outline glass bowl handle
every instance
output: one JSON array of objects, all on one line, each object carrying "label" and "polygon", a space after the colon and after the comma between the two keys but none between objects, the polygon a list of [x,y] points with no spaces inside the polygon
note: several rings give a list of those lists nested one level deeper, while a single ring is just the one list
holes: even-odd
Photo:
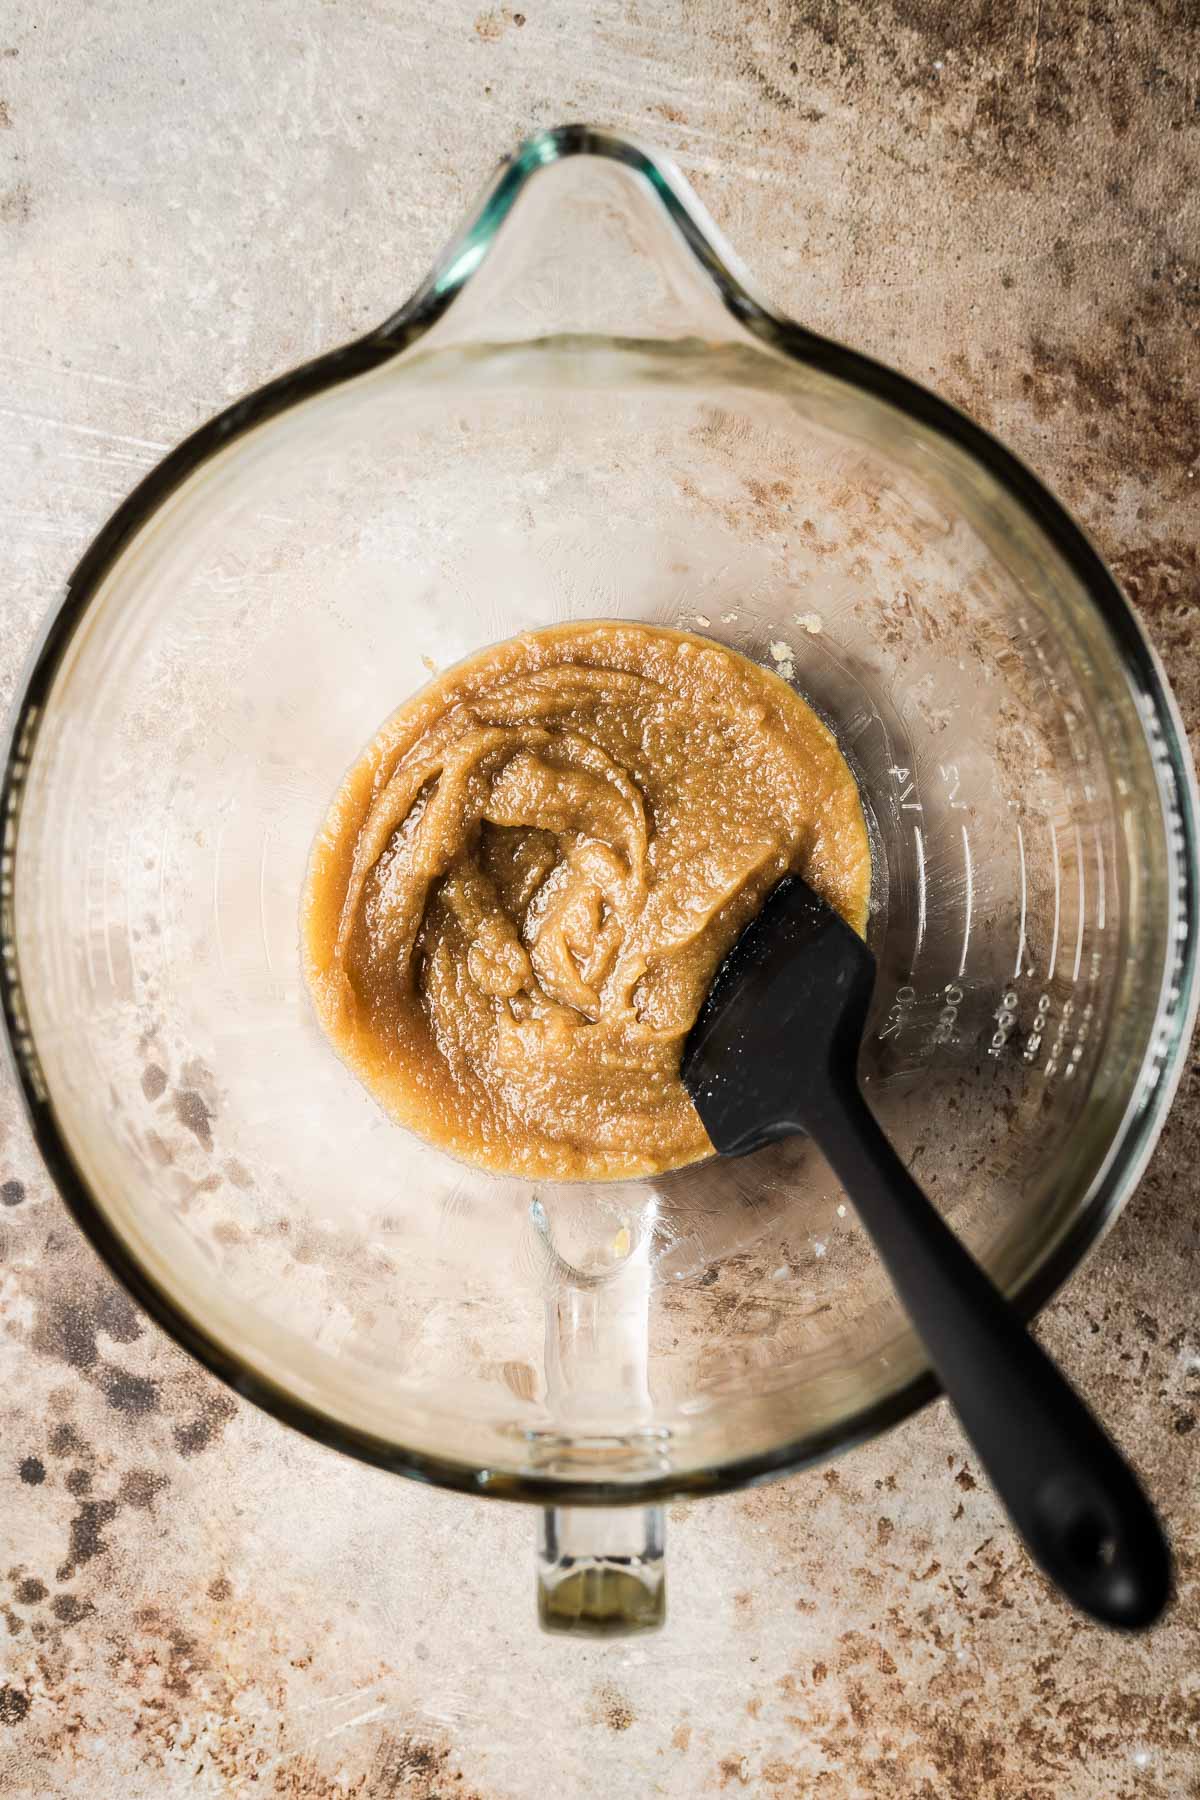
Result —
[{"label": "glass bowl handle", "polygon": [[[655,1196],[641,1188],[614,1212],[589,1197],[558,1196],[552,1214],[535,1200],[530,1217],[545,1260],[545,1362],[548,1412],[553,1423],[547,1439],[548,1464],[559,1474],[618,1485],[622,1477],[663,1466],[662,1436],[653,1429],[648,1376],[648,1332],[656,1210]],[[541,1515],[537,1552],[538,1619],[546,1631],[595,1636],[625,1635],[658,1628],[665,1620],[664,1513],[661,1506],[563,1505],[547,1507]]]},{"label": "glass bowl handle", "polygon": [[537,1596],[539,1624],[546,1632],[601,1637],[622,1636],[659,1628],[665,1620],[664,1544],[665,1514],[661,1506],[604,1508],[566,1506],[545,1508],[541,1515],[537,1560]]}]

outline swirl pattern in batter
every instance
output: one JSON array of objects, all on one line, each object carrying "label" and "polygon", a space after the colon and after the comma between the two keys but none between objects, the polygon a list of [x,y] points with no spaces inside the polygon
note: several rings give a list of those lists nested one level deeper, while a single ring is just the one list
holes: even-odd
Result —
[{"label": "swirl pattern in batter", "polygon": [[495,1171],[537,1178],[623,1178],[658,1173],[712,1153],[677,1073],[683,1043],[721,959],[783,873],[798,871],[861,933],[865,928],[871,863],[858,789],[830,731],[783,680],[718,643],[667,629],[605,621],[533,632],[481,652],[434,681],[395,713],[347,776],[314,847],[303,907],[304,958],[318,1017],[339,1053],[397,1120],[458,1157]]}]

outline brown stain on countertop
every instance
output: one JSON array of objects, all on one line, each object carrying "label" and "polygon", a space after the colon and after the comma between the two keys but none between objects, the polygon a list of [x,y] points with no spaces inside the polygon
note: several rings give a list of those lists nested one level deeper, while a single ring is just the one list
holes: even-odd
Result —
[{"label": "brown stain on countertop", "polygon": [[[591,115],[666,143],[777,304],[930,383],[998,432],[1063,495],[1100,542],[1167,663],[1194,744],[1200,731],[1196,111],[1199,15],[1183,1],[1037,0],[1006,11],[972,0],[739,0],[633,1],[516,15],[449,0],[433,37],[415,0],[310,9],[303,35],[262,9],[235,40],[141,1],[76,33],[67,15],[15,0],[0,48],[0,87],[14,127],[0,135],[0,308],[7,323],[0,493],[10,524],[0,581],[5,699],[46,605],[120,494],[158,458],[137,441],[176,441],[221,399],[386,316],[426,267],[492,159],[532,126]],[[314,1800],[522,1800],[541,1791],[618,1800],[749,1794],[795,1800],[1185,1800],[1200,1792],[1198,1463],[1200,1223],[1192,1199],[1200,1138],[1200,1065],[1192,1056],[1165,1136],[1123,1221],[1046,1316],[1045,1337],[1127,1446],[1167,1515],[1178,1548],[1179,1600],[1148,1640],[1104,1637],[1072,1617],[1018,1551],[942,1406],[828,1470],[672,1514],[671,1619],[660,1638],[596,1649],[538,1639],[530,1616],[528,1518],[397,1483],[300,1440],[239,1404],[164,1340],[110,1286],[41,1174],[6,1081],[0,1094],[5,1565],[0,1578],[0,1785],[6,1793],[157,1800],[207,1792]],[[212,1087],[155,1047],[144,1066],[166,1180],[208,1151],[233,1188]],[[246,294],[295,293],[298,251],[288,213],[303,225],[303,298],[246,313]],[[746,494],[768,530],[782,524],[786,495]],[[136,190],[112,147],[146,149]],[[76,229],[83,168],[97,230]],[[610,1685],[624,1726],[590,1718]],[[232,146],[264,179],[230,180]]]},{"label": "brown stain on countertop", "polygon": [[603,1725],[610,1731],[618,1733],[628,1731],[636,1721],[637,1714],[629,1700],[619,1687],[609,1681],[596,1689],[590,1710],[592,1722]]}]

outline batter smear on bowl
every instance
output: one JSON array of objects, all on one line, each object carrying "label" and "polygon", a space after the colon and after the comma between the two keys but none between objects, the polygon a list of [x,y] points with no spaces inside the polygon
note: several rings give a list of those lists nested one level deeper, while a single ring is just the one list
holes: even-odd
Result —
[{"label": "batter smear on bowl", "polygon": [[781,678],[711,640],[644,625],[605,622],[552,627],[487,648],[432,682],[395,712],[345,779],[313,848],[301,928],[307,976],[320,1022],[340,1055],[396,1120],[458,1157],[497,1172],[556,1179],[634,1177],[665,1171],[712,1154],[707,1137],[677,1075],[682,1045],[720,961],[782,874],[797,871],[861,934],[871,885],[868,840],[856,783],[828,728]]}]

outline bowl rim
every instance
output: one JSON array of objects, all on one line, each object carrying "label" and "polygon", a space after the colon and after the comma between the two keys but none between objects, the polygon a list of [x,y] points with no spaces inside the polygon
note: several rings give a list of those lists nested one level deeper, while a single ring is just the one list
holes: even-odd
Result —
[{"label": "bowl rim", "polygon": [[1199,877],[1196,780],[1182,722],[1161,664],[1115,579],[1081,527],[1023,462],[959,410],[895,370],[783,317],[766,304],[683,177],[668,158],[635,140],[585,123],[539,131],[502,162],[466,222],[406,304],[379,327],[268,382],[195,430],[142,479],[102,527],[76,566],[32,653],[12,711],[0,787],[0,1004],[8,1050],[37,1149],[66,1206],[107,1267],[167,1334],[239,1394],[309,1437],[381,1468],[448,1489],[539,1504],[632,1505],[727,1491],[797,1471],[900,1423],[942,1391],[928,1367],[847,1417],[775,1446],[696,1470],[624,1480],[573,1481],[554,1474],[501,1472],[405,1447],[339,1419],[296,1395],[243,1360],[187,1312],[146,1272],[91,1191],[58,1124],[24,1003],[16,940],[14,881],[22,796],[45,707],[65,653],[106,575],[171,492],[232,441],[300,402],[398,358],[426,334],[468,285],[523,189],[545,168],[579,155],[618,163],[644,179],[733,320],[761,344],[792,361],[863,389],[974,458],[1051,541],[1097,609],[1159,745],[1151,748],[1171,863],[1168,902],[1176,923],[1164,963],[1156,1013],[1136,1088],[1089,1195],[1064,1235],[1016,1285],[1010,1296],[1023,1318],[1033,1317],[1115,1220],[1146,1165],[1179,1081],[1200,995],[1195,926]]}]

